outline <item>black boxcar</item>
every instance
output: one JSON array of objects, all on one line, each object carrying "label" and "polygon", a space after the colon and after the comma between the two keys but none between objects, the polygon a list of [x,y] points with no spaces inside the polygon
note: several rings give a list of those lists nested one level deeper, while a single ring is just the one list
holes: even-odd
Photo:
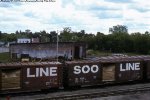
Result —
[{"label": "black boxcar", "polygon": [[30,62],[26,63],[14,63],[0,64],[0,90],[3,91],[23,91],[37,90],[53,88],[57,88],[62,87],[62,68],[63,68],[61,63],[49,62]]}]

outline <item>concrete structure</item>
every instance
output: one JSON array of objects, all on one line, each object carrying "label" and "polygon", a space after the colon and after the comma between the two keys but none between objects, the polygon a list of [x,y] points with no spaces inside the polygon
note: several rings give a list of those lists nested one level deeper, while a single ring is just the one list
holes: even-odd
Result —
[{"label": "concrete structure", "polygon": [[58,54],[57,51],[57,43],[23,43],[11,44],[10,46],[10,50],[11,58],[14,59],[22,58],[22,55],[27,55],[31,58],[33,58],[48,59],[60,57],[64,57],[71,60],[71,59],[78,58],[76,59],[81,58],[87,57],[86,56],[86,45],[85,43],[73,42],[61,42],[59,43],[58,44]]}]

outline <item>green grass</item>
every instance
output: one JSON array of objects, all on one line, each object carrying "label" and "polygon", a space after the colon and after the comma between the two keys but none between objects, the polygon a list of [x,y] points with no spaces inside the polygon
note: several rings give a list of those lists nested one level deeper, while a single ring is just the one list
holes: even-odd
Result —
[{"label": "green grass", "polygon": [[[117,54],[117,53],[106,52],[102,51],[94,50],[87,50],[86,54],[87,52],[87,56],[93,56],[97,57],[104,56],[111,56],[113,54]],[[118,53],[118,54],[122,54],[130,56],[142,55],[141,54],[133,53]]]},{"label": "green grass", "polygon": [[11,61],[9,52],[5,53],[0,53],[0,62],[10,62]]},{"label": "green grass", "polygon": [[133,53],[123,53],[129,56],[132,56],[141,55],[143,54]]},{"label": "green grass", "polygon": [[95,57],[104,56],[108,56],[112,54],[113,53],[108,52],[104,52],[96,50],[87,50],[87,56],[97,56]]}]

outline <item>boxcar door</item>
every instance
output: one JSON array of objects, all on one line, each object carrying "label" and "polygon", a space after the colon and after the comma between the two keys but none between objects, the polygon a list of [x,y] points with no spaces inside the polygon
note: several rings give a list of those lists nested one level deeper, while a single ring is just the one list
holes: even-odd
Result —
[{"label": "boxcar door", "polygon": [[1,83],[2,87],[2,90],[11,89],[19,89],[20,87],[20,76],[21,70],[19,69],[2,69],[2,75],[1,80],[2,78],[2,85]]},{"label": "boxcar door", "polygon": [[102,78],[102,81],[115,81],[115,64],[107,64],[103,66],[103,71],[102,76],[103,74]]}]

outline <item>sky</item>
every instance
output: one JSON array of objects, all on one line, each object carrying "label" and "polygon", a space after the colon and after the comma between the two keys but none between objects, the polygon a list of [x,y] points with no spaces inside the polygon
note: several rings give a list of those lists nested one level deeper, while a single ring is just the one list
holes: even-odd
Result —
[{"label": "sky", "polygon": [[14,2],[0,2],[0,31],[9,33],[13,33],[17,30],[26,31],[24,30],[29,29],[33,32],[38,32],[44,30],[48,32],[53,31],[61,31],[66,27],[71,27],[72,31],[74,31],[78,32],[84,29],[86,33],[91,33],[96,34],[97,32],[101,32],[105,34],[109,34],[109,28],[111,28],[114,26],[119,25],[123,25],[127,26],[129,34],[130,33],[138,32],[145,33],[145,31],[149,31],[150,33],[150,4],[149,0],[52,0],[54,2],[49,2],[52,1],[46,2],[20,2],[16,2],[17,0],[12,1]]}]

